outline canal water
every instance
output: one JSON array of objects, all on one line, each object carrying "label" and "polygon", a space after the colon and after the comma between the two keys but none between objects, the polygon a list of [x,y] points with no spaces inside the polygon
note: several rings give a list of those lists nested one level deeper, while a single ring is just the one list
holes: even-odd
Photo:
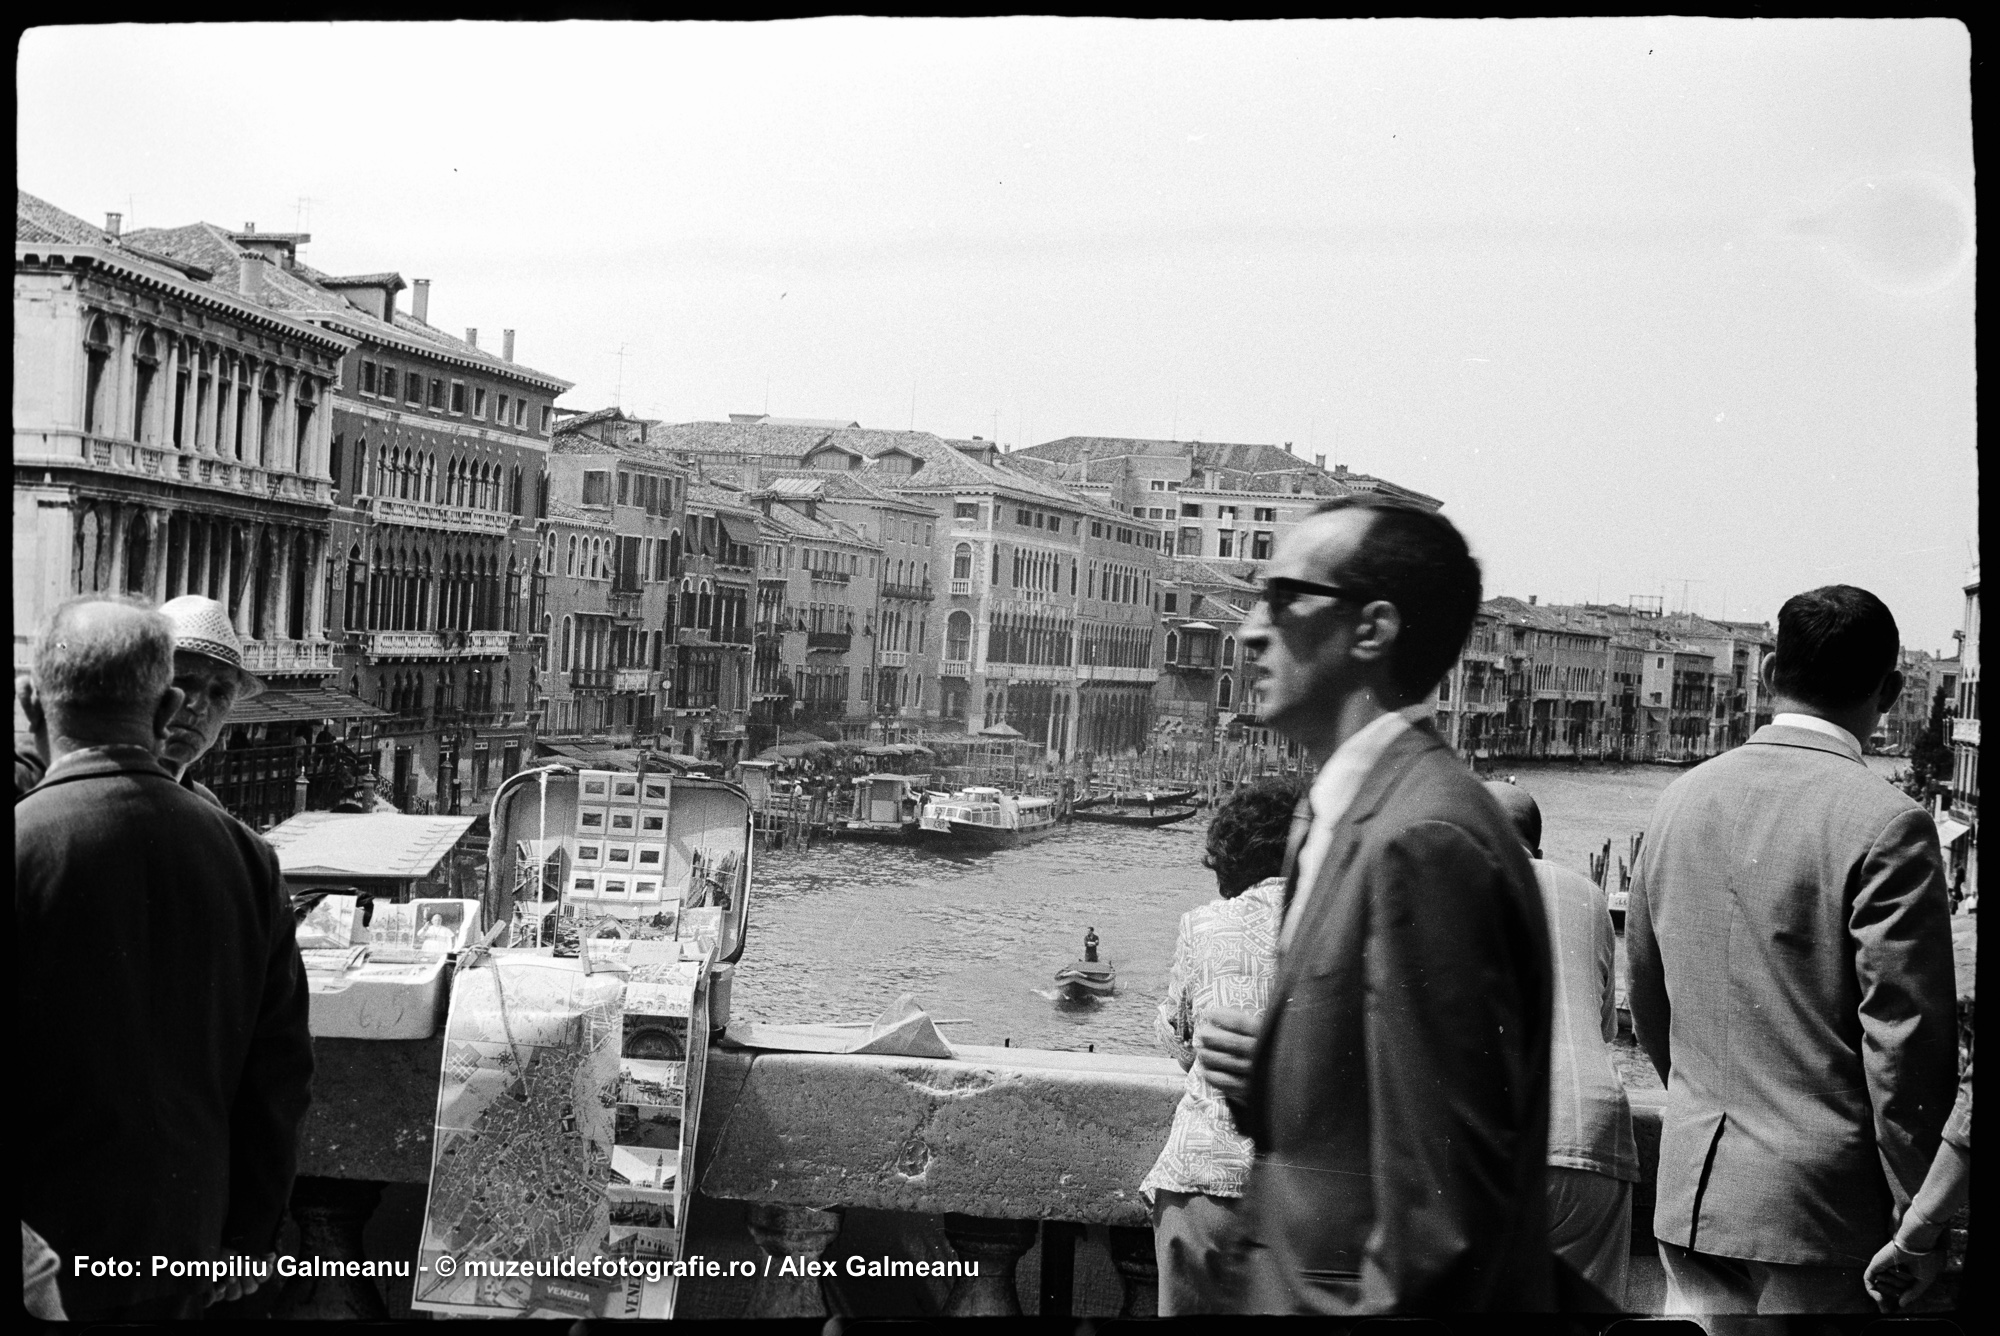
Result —
[{"label": "canal water", "polygon": [[[1201,867],[1206,814],[1154,830],[1075,824],[1016,850],[951,855],[922,847],[841,841],[818,843],[807,853],[759,854],[746,947],[737,969],[731,1004],[735,1018],[762,1021],[868,1021],[906,991],[936,1018],[962,1021],[941,1028],[955,1042],[1138,1054],[1159,1053],[1152,1028],[1182,913],[1215,896],[1212,874]],[[1684,770],[1658,766],[1535,762],[1503,766],[1543,807],[1545,856],[1587,875],[1589,855],[1611,840],[1614,860],[1627,851],[1631,835],[1642,829],[1658,796]],[[1075,1003],[1055,999],[1052,974],[1080,956],[1085,930],[1094,927],[1118,975],[1119,993],[1109,1000]],[[1657,1085],[1650,1067],[1627,1043],[1620,1060],[1631,1085]],[[1870,757],[1885,778],[1904,763]]]}]

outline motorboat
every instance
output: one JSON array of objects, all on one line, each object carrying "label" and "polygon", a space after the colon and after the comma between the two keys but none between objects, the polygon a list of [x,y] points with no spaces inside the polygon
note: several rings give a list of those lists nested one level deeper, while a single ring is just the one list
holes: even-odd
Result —
[{"label": "motorboat", "polygon": [[1107,961],[1079,960],[1056,971],[1054,977],[1063,995],[1072,1000],[1109,997],[1115,994],[1115,967]]},{"label": "motorboat", "polygon": [[841,832],[850,838],[915,839],[919,828],[928,776],[920,775],[874,773],[853,780],[853,806],[851,814],[840,823]]},{"label": "motorboat", "polygon": [[1125,807],[1094,806],[1083,810],[1071,810],[1075,821],[1143,827],[1158,827],[1189,819],[1197,814],[1193,807],[1169,808],[1157,811]]},{"label": "motorboat", "polygon": [[1051,797],[1010,795],[995,787],[969,787],[956,792],[929,795],[923,805],[919,822],[921,836],[928,842],[978,849],[1008,848],[1057,830],[1057,801]]}]

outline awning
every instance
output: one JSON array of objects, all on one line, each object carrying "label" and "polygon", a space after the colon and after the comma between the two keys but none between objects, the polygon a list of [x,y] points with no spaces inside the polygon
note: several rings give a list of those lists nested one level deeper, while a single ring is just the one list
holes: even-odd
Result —
[{"label": "awning", "polygon": [[1183,631],[1202,632],[1215,632],[1220,629],[1213,624],[1203,621],[1192,621],[1183,624],[1179,629]]},{"label": "awning", "polygon": [[1948,817],[1942,817],[1937,821],[1937,826],[1941,847],[1949,848],[1967,835],[1972,828],[1968,825]]},{"label": "awning", "polygon": [[291,817],[264,834],[278,857],[285,877],[343,877],[416,879],[428,876],[472,830],[476,818],[463,817],[307,812]]},{"label": "awning", "polygon": [[336,689],[315,687],[269,688],[260,696],[239,703],[231,710],[228,721],[231,726],[287,722],[390,717],[390,712],[377,708],[350,694]]},{"label": "awning", "polygon": [[717,520],[724,533],[733,544],[744,546],[754,546],[761,540],[755,522],[747,517],[732,516],[718,513]]},{"label": "awning", "polygon": [[576,762],[585,768],[590,768],[625,772],[636,771],[640,756],[639,750],[537,740],[537,749],[543,756],[552,756]]}]

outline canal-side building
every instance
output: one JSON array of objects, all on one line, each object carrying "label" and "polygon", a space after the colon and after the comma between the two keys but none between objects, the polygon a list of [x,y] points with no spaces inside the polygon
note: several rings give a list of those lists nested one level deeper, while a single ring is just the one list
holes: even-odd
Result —
[{"label": "canal-side building", "polygon": [[[59,601],[79,593],[108,590],[162,600],[194,592],[222,601],[246,643],[246,663],[274,688],[237,711],[237,724],[201,769],[237,813],[259,827],[291,814],[301,767],[294,733],[365,727],[377,711],[337,689],[333,518],[339,429],[334,410],[344,360],[359,347],[352,334],[262,300],[267,261],[254,250],[231,246],[198,261],[120,234],[116,214],[100,229],[25,192],[17,192],[13,386],[14,458],[13,565],[16,669],[24,669],[33,628]],[[325,807],[355,778],[351,767],[309,796]],[[330,734],[317,755],[332,755]]]},{"label": "canal-side building", "polygon": [[767,473],[757,497],[770,499],[865,545],[871,569],[879,562],[879,576],[874,585],[876,604],[868,610],[875,634],[855,647],[863,653],[855,668],[863,677],[862,701],[866,716],[849,719],[845,731],[859,738],[886,743],[913,739],[936,727],[940,706],[939,664],[942,640],[931,613],[941,593],[933,575],[939,517],[933,508],[878,485],[862,472],[843,468],[835,471],[821,469]]},{"label": "canal-side building", "polygon": [[1278,541],[1325,499],[1364,492],[1391,495],[1435,511],[1443,502],[1412,489],[1338,466],[1329,471],[1322,453],[1309,464],[1286,445],[1169,441],[1138,438],[1067,437],[1015,451],[1019,459],[1055,467],[1043,479],[1096,499],[1121,513],[1166,524],[1171,555],[1228,563],[1240,573],[1249,574],[1270,557]]},{"label": "canal-side building", "polygon": [[[1158,605],[1168,594],[1160,579],[1172,570],[1162,554],[1165,526],[1118,512],[1092,497],[1083,496],[1082,576],[1076,603],[1076,719],[1074,751],[1087,756],[1114,756],[1146,746],[1155,723],[1154,702],[1162,680]],[[1226,686],[1223,695],[1234,709],[1234,696]]]},{"label": "canal-side building", "polygon": [[333,489],[332,542],[323,577],[336,588],[337,678],[346,690],[392,712],[374,739],[393,802],[405,810],[471,812],[532,753],[540,692],[535,569],[554,401],[570,383],[515,361],[513,330],[504,331],[499,353],[480,348],[476,329],[459,338],[430,323],[428,279],[407,283],[393,271],[338,277],[312,268],[297,253],[309,236],[195,224],[133,232],[133,242],[189,264],[238,267],[244,295],[259,305],[352,340],[329,401],[330,441],[320,468]]},{"label": "canal-side building", "polygon": [[760,535],[757,510],[737,488],[701,482],[696,476],[687,487],[684,567],[678,594],[680,615],[672,701],[677,750],[693,757],[732,765],[748,756],[753,653],[752,612],[755,600]]},{"label": "canal-side building", "polygon": [[816,478],[781,477],[751,499],[759,509],[763,553],[756,586],[755,622],[772,629],[759,632],[752,697],[776,698],[776,707],[756,717],[758,740],[768,745],[790,730],[814,732],[831,740],[869,740],[880,736],[877,701],[891,713],[910,703],[907,673],[879,674],[879,643],[887,638],[880,594],[884,564],[882,544],[863,538],[860,528],[822,510],[821,488]]},{"label": "canal-side building", "polygon": [[1224,736],[1243,703],[1241,690],[1243,659],[1240,639],[1242,623],[1248,619],[1257,596],[1257,586],[1233,574],[1224,564],[1190,557],[1171,561],[1158,586],[1157,615],[1160,627],[1160,672],[1153,696],[1156,737],[1166,741],[1217,740]]},{"label": "canal-side building", "polygon": [[1945,821],[1940,822],[1940,838],[1946,849],[1953,888],[1965,895],[1976,895],[1978,885],[1977,842],[1979,790],[1980,710],[1980,629],[1979,574],[1977,566],[1965,587],[1964,623],[1959,634],[1960,644],[1956,715],[1950,726],[1954,765],[1949,806]]},{"label": "canal-side building", "polygon": [[1439,736],[1464,755],[1477,758],[1489,756],[1495,746],[1503,745],[1507,711],[1507,663],[1501,648],[1501,617],[1497,610],[1485,604],[1476,613],[1461,653],[1438,686],[1433,716]]}]

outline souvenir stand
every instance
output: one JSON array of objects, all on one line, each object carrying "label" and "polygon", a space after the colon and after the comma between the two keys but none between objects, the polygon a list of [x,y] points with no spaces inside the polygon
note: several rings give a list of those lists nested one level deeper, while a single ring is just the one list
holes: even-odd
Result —
[{"label": "souvenir stand", "polygon": [[[513,775],[493,797],[485,884],[457,925],[415,920],[414,930],[456,928],[435,1004],[404,1007],[406,1028],[368,1037],[315,1033],[315,1099],[302,1135],[300,1181],[292,1203],[302,1252],[334,1259],[363,1258],[362,1229],[385,1183],[428,1183],[422,1266],[443,1253],[495,1262],[569,1256],[573,1273],[439,1285],[436,1268],[419,1274],[413,1306],[442,1315],[670,1316],[675,1286],[671,1277],[646,1281],[643,1264],[678,1258],[688,1198],[679,1167],[691,1164],[708,1036],[726,1020],[728,967],[742,951],[752,855],[749,800],[738,787],[708,778],[549,767]],[[321,1279],[285,1291],[280,1317],[387,1317],[381,1293],[369,1280]],[[339,887],[358,887],[355,871],[313,861],[308,879],[337,904],[301,923],[301,947],[331,965],[328,941],[340,931]],[[398,945],[371,945],[357,932],[363,965],[402,964]]]}]

